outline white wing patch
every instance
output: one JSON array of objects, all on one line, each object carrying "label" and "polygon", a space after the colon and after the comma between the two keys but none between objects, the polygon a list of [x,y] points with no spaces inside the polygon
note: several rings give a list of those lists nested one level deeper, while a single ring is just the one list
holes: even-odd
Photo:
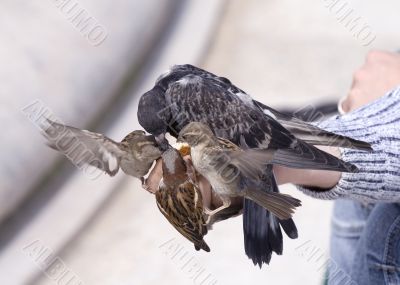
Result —
[{"label": "white wing patch", "polygon": [[264,108],[263,113],[271,117],[276,120],[277,120],[276,116],[271,112],[269,110],[265,109]]},{"label": "white wing patch", "polygon": [[254,107],[253,100],[250,95],[243,93],[239,92],[241,93],[235,93],[235,95],[239,97],[241,101],[247,105],[247,106]]},{"label": "white wing patch", "polygon": [[110,171],[112,171],[112,172],[118,169],[119,167],[118,161],[116,157],[112,156],[108,162]]},{"label": "white wing patch", "polygon": [[118,169],[119,167],[118,159],[110,152],[105,148],[103,147],[101,147],[100,151],[102,154],[102,160],[108,164],[108,167],[110,170],[112,172]]},{"label": "white wing patch", "polygon": [[176,82],[180,84],[180,85],[185,86],[190,83],[198,83],[202,81],[202,78],[200,76],[194,75],[188,75],[181,78],[181,79]]}]

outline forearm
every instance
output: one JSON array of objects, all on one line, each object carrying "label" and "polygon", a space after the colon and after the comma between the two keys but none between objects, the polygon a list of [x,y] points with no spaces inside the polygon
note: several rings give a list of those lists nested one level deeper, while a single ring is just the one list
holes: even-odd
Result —
[{"label": "forearm", "polygon": [[333,132],[371,143],[374,151],[368,152],[351,149],[340,149],[340,158],[355,165],[359,168],[359,173],[337,173],[318,171],[291,170],[291,175],[285,174],[286,178],[281,178],[282,169],[275,170],[279,182],[284,183],[289,182],[305,186],[297,186],[300,190],[309,195],[323,199],[348,198],[371,202],[400,202],[400,197],[400,88],[372,103],[351,113],[322,122],[321,127]]},{"label": "forearm", "polygon": [[[277,165],[274,165],[274,173],[276,177],[278,185],[289,183],[300,185],[305,185],[311,187],[318,188],[322,190],[330,189],[334,187],[339,181],[341,177],[341,173],[340,172],[321,170],[317,170],[299,169],[289,168]],[[331,147],[319,146],[319,148],[335,156],[340,158],[340,153],[339,149],[335,147]]]}]

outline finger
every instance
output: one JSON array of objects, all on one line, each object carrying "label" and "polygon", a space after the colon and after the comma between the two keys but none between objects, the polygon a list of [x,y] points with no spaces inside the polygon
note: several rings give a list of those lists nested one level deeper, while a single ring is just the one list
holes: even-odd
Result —
[{"label": "finger", "polygon": [[148,191],[154,194],[158,189],[158,187],[162,177],[162,159],[158,159],[156,162],[155,166],[154,166],[149,175],[145,181],[144,186],[143,188]]},{"label": "finger", "polygon": [[338,102],[337,108],[340,115],[344,115],[347,111],[347,106],[344,105],[344,102],[348,99],[347,97],[349,96],[345,96],[345,97],[340,98]]},{"label": "finger", "polygon": [[198,185],[200,189],[202,195],[204,208],[205,207],[210,209],[213,208],[214,208],[212,204],[212,189],[210,184],[203,176],[199,175],[198,178]]},{"label": "finger", "polygon": [[350,95],[346,97],[341,103],[341,108],[343,113],[348,113],[350,111],[351,107],[351,97]]}]

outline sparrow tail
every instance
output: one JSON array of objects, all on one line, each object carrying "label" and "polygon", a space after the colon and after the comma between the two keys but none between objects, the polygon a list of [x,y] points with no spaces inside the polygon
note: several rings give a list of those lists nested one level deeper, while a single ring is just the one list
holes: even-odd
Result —
[{"label": "sparrow tail", "polygon": [[246,197],[252,200],[272,213],[277,217],[282,220],[290,219],[292,216],[296,207],[301,206],[301,201],[286,194],[277,193],[273,192],[264,192],[263,190],[256,188],[248,188],[246,192]]},{"label": "sparrow tail", "polygon": [[201,240],[201,242],[196,244],[195,243],[195,248],[198,252],[201,248],[202,249],[207,252],[210,252],[210,248],[209,247],[204,240]]}]

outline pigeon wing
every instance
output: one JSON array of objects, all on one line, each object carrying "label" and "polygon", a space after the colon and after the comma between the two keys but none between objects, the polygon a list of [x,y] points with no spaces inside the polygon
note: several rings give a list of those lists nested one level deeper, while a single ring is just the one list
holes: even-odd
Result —
[{"label": "pigeon wing", "polygon": [[174,123],[169,125],[176,129],[169,130],[172,134],[177,133],[189,122],[201,122],[207,125],[212,129],[216,136],[224,138],[229,140],[236,144],[240,144],[242,135],[249,148],[265,148],[269,147],[276,148],[281,147],[285,148],[290,146],[295,138],[277,122],[270,118],[265,118],[264,114],[258,109],[246,104],[237,96],[214,79],[191,74],[184,77],[170,84],[165,94],[167,103],[170,108],[174,118]]}]

